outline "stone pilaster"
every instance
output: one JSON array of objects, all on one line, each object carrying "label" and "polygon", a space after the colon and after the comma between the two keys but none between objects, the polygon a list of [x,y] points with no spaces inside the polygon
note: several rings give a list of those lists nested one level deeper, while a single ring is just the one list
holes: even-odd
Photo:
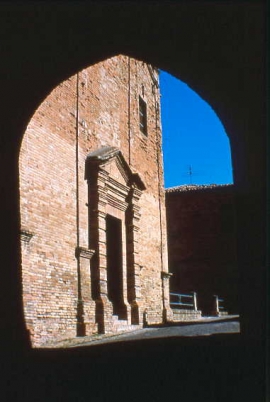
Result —
[{"label": "stone pilaster", "polygon": [[80,331],[79,331],[81,335],[90,335],[93,333],[97,332],[97,327],[95,319],[95,303],[91,296],[91,282],[90,265],[90,261],[95,252],[89,249],[81,247],[77,247],[75,251],[75,255],[78,261],[79,267],[79,296],[78,305],[80,321],[78,324],[80,327]]},{"label": "stone pilaster", "polygon": [[163,292],[163,318],[164,322],[171,321],[173,320],[173,313],[170,307],[170,292],[169,281],[172,275],[173,274],[163,271],[161,273],[162,286]]},{"label": "stone pilaster", "polygon": [[128,299],[131,306],[131,320],[132,324],[137,324],[142,323],[143,318],[142,313],[140,310],[140,300],[141,296],[140,283],[140,267],[138,261],[139,248],[138,243],[139,222],[140,218],[140,208],[138,204],[142,192],[135,187],[131,188],[128,198],[129,206],[126,214],[127,230],[127,237],[128,241],[127,252],[128,276]]},{"label": "stone pilaster", "polygon": [[101,333],[105,332],[105,323],[110,315],[112,315],[112,308],[111,303],[108,299],[107,279],[106,248],[106,219],[107,190],[106,186],[109,174],[104,169],[100,169],[99,166],[92,166],[92,168],[88,178],[89,192],[89,242],[91,249],[95,250],[95,253],[91,262],[91,270],[92,284],[91,288],[93,298],[96,304],[95,314],[99,332]]}]

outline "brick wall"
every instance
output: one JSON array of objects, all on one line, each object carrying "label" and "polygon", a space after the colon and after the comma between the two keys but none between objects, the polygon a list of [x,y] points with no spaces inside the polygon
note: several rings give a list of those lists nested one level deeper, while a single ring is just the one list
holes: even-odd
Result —
[{"label": "brick wall", "polygon": [[234,185],[217,186],[181,186],[166,190],[166,201],[168,236],[169,269],[172,274],[171,287],[174,292],[184,292],[196,291],[198,296],[198,308],[205,313],[211,312],[213,301],[213,295],[217,294],[225,299],[227,308],[231,312],[238,312],[238,273],[236,251],[234,203]]},{"label": "brick wall", "polygon": [[[161,134],[159,110],[159,90],[155,84],[158,79],[157,71],[143,62],[123,56],[117,56],[88,68],[71,77],[54,89],[35,112],[24,135],[20,153],[20,177],[23,299],[25,318],[35,346],[53,339],[61,339],[77,336],[79,329],[81,309],[80,299],[83,299],[84,333],[89,334],[98,330],[95,314],[96,305],[91,293],[91,251],[89,247],[89,211],[88,184],[85,178],[85,162],[88,154],[104,146],[118,147],[131,170],[139,174],[146,187],[140,198],[140,219],[137,237],[139,252],[137,258],[140,269],[140,311],[150,310],[162,321],[162,292],[161,271],[167,271],[166,221],[165,216],[165,196],[163,188],[163,173],[161,149]],[[143,135],[139,127],[139,95],[146,101],[147,109],[148,136]],[[87,250],[83,257],[74,255],[77,247]]]}]

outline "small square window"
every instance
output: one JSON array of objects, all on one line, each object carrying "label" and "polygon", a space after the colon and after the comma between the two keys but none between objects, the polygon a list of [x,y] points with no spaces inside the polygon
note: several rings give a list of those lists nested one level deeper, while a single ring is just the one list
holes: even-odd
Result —
[{"label": "small square window", "polygon": [[146,137],[147,135],[147,108],[146,103],[140,96],[139,98],[139,116],[140,130]]}]

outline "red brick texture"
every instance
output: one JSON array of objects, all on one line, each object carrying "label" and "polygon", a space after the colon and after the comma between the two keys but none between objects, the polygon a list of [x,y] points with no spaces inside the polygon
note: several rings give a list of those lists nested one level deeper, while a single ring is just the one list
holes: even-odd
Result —
[{"label": "red brick texture", "polygon": [[[23,299],[25,318],[34,346],[39,346],[53,339],[61,339],[100,332],[112,332],[135,325],[142,325],[146,310],[149,322],[162,322],[164,316],[170,317],[169,300],[169,285],[165,275],[168,270],[166,232],[165,196],[163,188],[163,172],[161,146],[160,106],[157,70],[142,62],[123,56],[117,56],[88,68],[71,77],[54,89],[35,112],[24,135],[20,153],[20,184]],[[122,310],[118,315],[113,313],[114,306],[108,295],[106,220],[107,214],[121,221],[122,253]],[[87,172],[88,155],[105,147],[114,147],[111,156],[92,164]],[[141,132],[139,124],[139,96],[145,101],[147,106],[147,136]]]},{"label": "red brick texture", "polygon": [[212,186],[181,186],[166,190],[166,204],[167,218],[169,262],[170,272],[174,274],[171,279],[171,291],[184,293],[193,291],[197,292],[198,302],[198,308],[204,313],[211,313],[214,301],[213,294],[224,298],[226,308],[232,313],[239,313],[238,306],[238,274],[236,250],[234,199],[234,185],[214,185]]}]

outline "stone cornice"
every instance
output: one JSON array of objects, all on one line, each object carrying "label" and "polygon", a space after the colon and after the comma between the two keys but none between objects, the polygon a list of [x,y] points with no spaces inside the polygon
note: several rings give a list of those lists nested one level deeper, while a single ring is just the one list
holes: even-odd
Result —
[{"label": "stone cornice", "polygon": [[25,243],[29,243],[32,238],[34,235],[34,234],[30,232],[25,230],[21,230],[20,232],[20,236],[21,240],[25,242]]},{"label": "stone cornice", "polygon": [[112,194],[108,194],[107,197],[107,203],[113,207],[114,207],[122,211],[126,211],[128,204],[123,200],[119,199]]},{"label": "stone cornice", "polygon": [[168,272],[162,271],[161,272],[161,278],[164,279],[170,279],[173,274]]},{"label": "stone cornice", "polygon": [[93,250],[82,247],[76,247],[75,250],[75,254],[76,258],[82,257],[90,260],[94,254],[96,252]]}]

